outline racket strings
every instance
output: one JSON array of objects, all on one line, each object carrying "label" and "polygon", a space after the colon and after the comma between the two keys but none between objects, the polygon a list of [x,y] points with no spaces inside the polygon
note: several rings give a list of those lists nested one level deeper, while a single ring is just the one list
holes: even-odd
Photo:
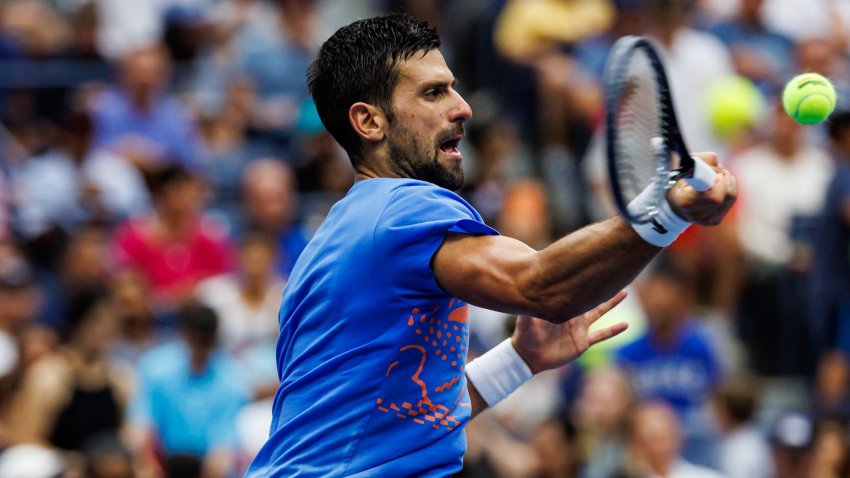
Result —
[{"label": "racket strings", "polygon": [[[616,129],[617,133],[615,143],[617,167],[619,174],[617,180],[624,199],[627,203],[645,191],[652,183],[663,184],[659,179],[660,174],[666,175],[666,171],[659,171],[655,158],[656,152],[652,145],[652,138],[663,137],[669,123],[670,117],[662,101],[663,92],[659,90],[650,61],[645,54],[636,51],[623,69],[620,78],[620,86],[617,101]],[[655,211],[651,208],[644,211],[634,211],[640,221],[650,215]],[[665,193],[662,186],[651,194],[658,195]],[[658,204],[656,198],[646,204]]]}]

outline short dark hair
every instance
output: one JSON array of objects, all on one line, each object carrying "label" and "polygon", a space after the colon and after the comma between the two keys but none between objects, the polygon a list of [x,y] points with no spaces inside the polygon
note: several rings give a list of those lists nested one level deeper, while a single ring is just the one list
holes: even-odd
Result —
[{"label": "short dark hair", "polygon": [[93,317],[92,313],[102,304],[106,302],[110,297],[109,290],[103,287],[97,286],[84,289],[72,295],[69,299],[66,307],[65,320],[61,330],[63,339],[68,340],[85,324]]},{"label": "short dark hair", "polygon": [[216,342],[219,322],[216,312],[208,306],[196,301],[189,301],[180,305],[177,311],[177,316],[179,328],[184,334],[193,339],[198,343],[207,346],[211,346]]},{"label": "short dark hair", "polygon": [[336,31],[322,46],[316,59],[310,66],[307,73],[308,86],[323,124],[340,145],[345,149],[353,163],[357,164],[362,154],[359,138],[349,124],[348,112],[351,105],[360,101],[375,105],[382,109],[389,119],[393,120],[391,97],[398,80],[398,63],[407,59],[418,52],[426,53],[439,47],[441,43],[435,29],[431,28],[423,21],[404,14],[395,14],[356,21]]},{"label": "short dark hair", "polygon": [[722,384],[715,394],[718,405],[720,405],[727,415],[731,422],[735,425],[745,424],[752,419],[758,407],[757,392],[757,385],[750,377],[735,377]]},{"label": "short dark hair", "polygon": [[172,163],[161,167],[150,173],[147,177],[147,183],[150,194],[155,198],[159,198],[166,189],[173,185],[192,182],[196,177],[191,170],[179,164]]}]

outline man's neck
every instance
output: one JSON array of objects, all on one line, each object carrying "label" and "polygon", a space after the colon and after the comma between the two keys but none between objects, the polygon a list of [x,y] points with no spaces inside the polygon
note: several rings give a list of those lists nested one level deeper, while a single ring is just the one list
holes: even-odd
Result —
[{"label": "man's neck", "polygon": [[355,168],[355,181],[357,181],[374,178],[394,178],[409,177],[395,167],[388,161],[361,161]]}]

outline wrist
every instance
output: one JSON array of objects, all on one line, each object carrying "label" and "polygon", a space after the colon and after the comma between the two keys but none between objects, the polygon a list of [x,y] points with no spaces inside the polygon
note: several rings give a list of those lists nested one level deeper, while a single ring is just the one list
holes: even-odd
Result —
[{"label": "wrist", "polygon": [[[681,212],[676,211],[666,196],[657,211],[647,222],[640,224],[631,223],[632,227],[641,238],[652,245],[663,248],[669,246],[683,232],[692,224],[682,216]],[[649,188],[633,199],[627,208],[637,211],[645,209],[648,202],[652,200],[652,192]]]},{"label": "wrist", "polygon": [[526,365],[529,369],[534,376],[544,370],[538,370],[533,361],[528,358],[517,345],[516,342],[515,337],[511,337],[510,340],[512,346],[517,354],[520,358]]},{"label": "wrist", "polygon": [[475,387],[482,399],[491,407],[497,404],[530,379],[533,375],[532,371],[528,364],[516,349],[510,339],[507,339],[481,356],[467,364],[466,369],[467,378]]}]

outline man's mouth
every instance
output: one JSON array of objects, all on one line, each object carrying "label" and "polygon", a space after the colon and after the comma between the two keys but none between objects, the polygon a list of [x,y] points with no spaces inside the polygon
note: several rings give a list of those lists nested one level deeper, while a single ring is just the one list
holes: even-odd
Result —
[{"label": "man's mouth", "polygon": [[442,152],[447,155],[451,157],[455,157],[460,158],[462,153],[458,150],[458,146],[463,136],[461,135],[456,135],[447,141],[443,142],[439,147]]}]

